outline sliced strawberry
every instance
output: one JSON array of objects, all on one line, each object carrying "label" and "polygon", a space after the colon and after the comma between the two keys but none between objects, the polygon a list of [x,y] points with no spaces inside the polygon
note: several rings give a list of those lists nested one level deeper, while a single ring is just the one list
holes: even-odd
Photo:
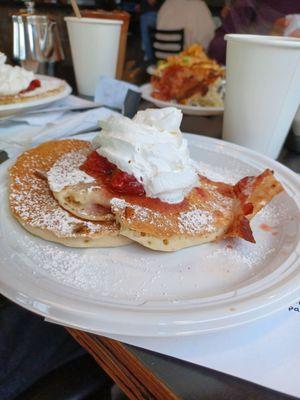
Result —
[{"label": "sliced strawberry", "polygon": [[40,80],[36,79],[34,80],[32,80],[28,87],[27,88],[27,89],[21,91],[20,93],[24,93],[32,91],[39,87],[41,87],[41,83]]}]

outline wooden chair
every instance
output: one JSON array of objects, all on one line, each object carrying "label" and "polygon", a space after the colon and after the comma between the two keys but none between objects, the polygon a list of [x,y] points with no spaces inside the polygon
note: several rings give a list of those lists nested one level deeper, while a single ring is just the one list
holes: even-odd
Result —
[{"label": "wooden chair", "polygon": [[184,29],[174,30],[166,30],[156,29],[150,28],[149,31],[151,39],[153,54],[156,61],[160,59],[165,59],[171,54],[177,54],[183,50],[184,46]]}]

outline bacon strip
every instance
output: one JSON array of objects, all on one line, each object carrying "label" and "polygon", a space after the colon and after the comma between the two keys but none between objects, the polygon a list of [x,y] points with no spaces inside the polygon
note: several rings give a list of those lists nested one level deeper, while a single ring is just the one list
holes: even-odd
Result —
[{"label": "bacon strip", "polygon": [[226,234],[225,237],[240,237],[255,244],[255,240],[250,225],[250,221],[265,205],[271,201],[274,196],[284,190],[281,184],[274,178],[273,173],[270,169],[266,169],[263,173],[255,177],[255,176],[246,177],[240,180],[233,188],[237,201],[234,220]]}]

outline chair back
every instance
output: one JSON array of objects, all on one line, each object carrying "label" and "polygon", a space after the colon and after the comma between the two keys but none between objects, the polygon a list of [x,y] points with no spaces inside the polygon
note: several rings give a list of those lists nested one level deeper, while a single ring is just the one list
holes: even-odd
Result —
[{"label": "chair back", "polygon": [[184,45],[184,29],[172,30],[167,30],[149,28],[151,40],[153,54],[156,61],[160,59],[164,59],[173,54],[176,54],[183,51]]}]

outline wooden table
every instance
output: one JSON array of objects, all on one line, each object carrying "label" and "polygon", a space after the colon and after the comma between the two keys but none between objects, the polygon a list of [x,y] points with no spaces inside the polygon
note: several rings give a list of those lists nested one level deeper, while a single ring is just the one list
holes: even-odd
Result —
[{"label": "wooden table", "polygon": [[100,366],[114,381],[131,400],[209,400],[274,400],[293,399],[293,397],[284,395],[232,376],[190,363],[139,348],[97,335],[88,333],[73,329],[67,328],[69,332],[78,342],[84,348],[89,352]]}]

